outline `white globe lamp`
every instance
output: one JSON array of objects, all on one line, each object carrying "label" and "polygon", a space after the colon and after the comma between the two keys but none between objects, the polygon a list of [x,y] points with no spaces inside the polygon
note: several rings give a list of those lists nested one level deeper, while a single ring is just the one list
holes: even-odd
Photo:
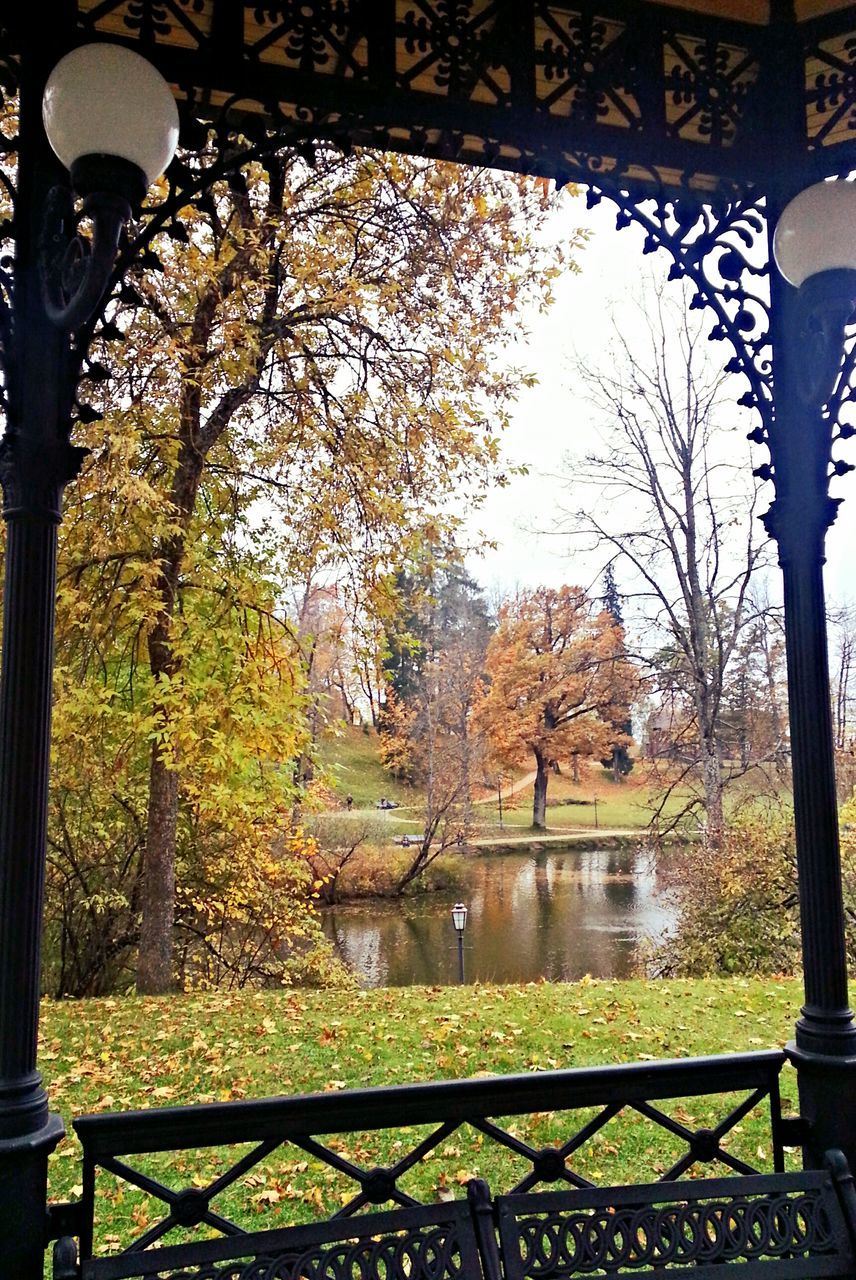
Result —
[{"label": "white globe lamp", "polygon": [[141,172],[144,190],[160,177],[172,159],[178,142],[179,118],[175,100],[167,82],[147,60],[123,46],[103,43],[83,45],[61,58],[48,78],[43,97],[43,121],[48,140],[59,159],[73,173],[93,167],[103,172],[111,161],[119,160]]},{"label": "white globe lamp", "polygon": [[856,270],[856,181],[833,181],[818,183],[806,188],[787,204],[780,217],[775,231],[773,251],[776,264],[783,277],[797,288],[812,277],[826,271]]},{"label": "white globe lamp", "polygon": [[[110,281],[122,231],[151,184],[158,179],[172,160],[179,138],[179,117],[173,93],[159,72],[140,55],[120,45],[101,43],[80,46],[63,57],[52,70],[44,90],[42,112],[46,136],[57,157],[69,170],[71,190],[60,185],[52,190],[46,204],[41,271],[44,302],[48,315],[58,327],[70,331],[80,327],[102,303]],[[90,235],[67,229],[88,219]],[[75,210],[72,192],[84,200],[80,211]]]}]

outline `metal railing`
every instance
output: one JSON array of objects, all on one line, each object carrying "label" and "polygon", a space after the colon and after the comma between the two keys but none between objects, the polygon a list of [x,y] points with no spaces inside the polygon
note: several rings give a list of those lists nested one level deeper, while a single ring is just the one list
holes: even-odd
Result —
[{"label": "metal railing", "polygon": [[[521,1192],[546,1182],[585,1187],[600,1183],[590,1165],[600,1163],[605,1148],[621,1163],[620,1142],[632,1135],[637,1166],[645,1181],[682,1179],[694,1166],[715,1163],[737,1175],[759,1173],[758,1162],[783,1170],[787,1122],[783,1119],[778,1080],[785,1056],[776,1050],[756,1053],[460,1080],[291,1097],[92,1115],[79,1118],[74,1125],[83,1148],[82,1200],[53,1208],[54,1235],[77,1235],[83,1260],[119,1241],[104,1241],[105,1207],[130,1191],[157,1208],[156,1221],[143,1214],[124,1225],[122,1244],[126,1250],[141,1250],[177,1231],[184,1240],[217,1232],[230,1236],[247,1230],[232,1207],[239,1191],[256,1196],[272,1159],[307,1158],[347,1188],[330,1211],[316,1198],[313,1217],[345,1217],[382,1204],[410,1206],[454,1193],[463,1144],[484,1163],[490,1151],[501,1151],[506,1166],[490,1174],[497,1192]],[[741,1121],[756,1109],[764,1109],[764,1142],[738,1155]],[[181,1185],[190,1153],[206,1152],[216,1168]],[[306,1198],[295,1195],[292,1218],[306,1212]],[[640,1150],[639,1127],[644,1126],[648,1145]],[[219,1209],[227,1196],[231,1217]],[[685,1100],[698,1101],[690,1115]],[[430,1180],[423,1176],[430,1160]]]}]

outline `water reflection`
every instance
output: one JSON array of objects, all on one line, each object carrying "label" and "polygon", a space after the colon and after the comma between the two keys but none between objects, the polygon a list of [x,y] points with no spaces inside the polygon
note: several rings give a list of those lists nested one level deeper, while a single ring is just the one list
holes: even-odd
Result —
[{"label": "water reflection", "polygon": [[[667,932],[673,918],[659,886],[655,861],[650,854],[629,848],[612,850],[556,851],[472,859],[470,886],[463,896],[470,910],[464,942],[467,981],[518,982],[544,978],[551,981],[577,980],[587,973],[597,977],[627,977],[633,970],[640,941]],[[401,903],[332,908],[324,914],[324,930],[344,959],[369,987],[457,982],[456,936],[451,921],[451,907],[457,895],[431,894]]]}]

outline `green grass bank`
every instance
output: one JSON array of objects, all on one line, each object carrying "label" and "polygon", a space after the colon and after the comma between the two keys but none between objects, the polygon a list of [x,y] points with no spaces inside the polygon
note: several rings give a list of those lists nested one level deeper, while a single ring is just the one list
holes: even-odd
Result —
[{"label": "green grass bank", "polygon": [[[319,771],[328,789],[322,807],[327,812],[337,812],[357,825],[377,818],[369,843],[382,844],[394,837],[421,829],[424,817],[424,795],[420,789],[393,779],[380,763],[378,736],[374,730],[347,727],[324,736],[319,747]],[[656,815],[663,825],[684,811],[692,793],[679,784],[664,801],[664,781],[647,761],[639,761],[629,777],[617,782],[593,760],[582,764],[580,782],[574,782],[568,767],[548,780],[547,832],[558,836],[565,832],[591,832],[619,830],[643,833]],[[531,830],[534,762],[525,759],[514,773],[503,780],[502,827],[496,794],[484,786],[475,788],[472,821],[474,839],[501,839],[504,834],[522,836]],[[747,796],[769,794],[769,778],[751,773],[734,784],[729,793],[729,806],[745,807]],[[382,814],[374,807],[382,795],[396,800],[400,807]],[[345,812],[345,796],[352,796],[352,813]]]}]

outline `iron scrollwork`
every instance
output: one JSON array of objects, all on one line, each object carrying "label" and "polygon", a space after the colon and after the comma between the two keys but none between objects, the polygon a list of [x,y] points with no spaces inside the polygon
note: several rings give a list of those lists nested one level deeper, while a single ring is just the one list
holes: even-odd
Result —
[{"label": "iron scrollwork", "polygon": [[[59,186],[52,189],[47,200],[40,253],[44,303],[48,316],[57,327],[70,332],[80,327],[98,309],[110,280],[123,228],[132,216],[134,204],[142,200],[145,193],[145,179],[135,166],[111,157],[105,165],[100,157],[87,157],[72,167],[71,184],[77,192],[91,186],[77,212],[71,188]],[[81,234],[78,227],[83,220],[92,223],[91,237]]]},{"label": "iron scrollwork", "polygon": [[519,1242],[526,1280],[541,1280],[603,1270],[609,1275],[637,1268],[703,1265],[711,1261],[725,1263],[742,1259],[778,1258],[787,1255],[814,1257],[831,1251],[833,1239],[821,1191],[746,1198],[739,1191],[707,1202],[676,1203],[550,1213],[529,1216],[518,1221]]},{"label": "iron scrollwork", "polygon": [[772,418],[773,396],[770,325],[769,270],[765,205],[763,197],[738,196],[719,206],[702,203],[699,195],[688,191],[684,199],[668,195],[655,196],[640,187],[620,190],[593,185],[588,190],[587,201],[590,208],[606,197],[617,206],[616,227],[622,229],[635,224],[645,232],[643,251],[646,255],[662,249],[672,258],[669,280],[685,280],[692,288],[690,308],[711,310],[715,322],[708,336],[714,342],[728,341],[734,350],[725,367],[727,372],[743,374],[750,386],[738,402],[761,413],[762,435],[753,437],[759,442],[764,439]]},{"label": "iron scrollwork", "polygon": [[387,1280],[450,1280],[467,1275],[461,1256],[460,1246],[453,1226],[440,1225],[421,1230],[403,1230],[400,1234],[315,1247],[299,1251],[293,1249],[249,1259],[225,1261],[221,1266],[207,1261],[200,1266],[183,1266],[177,1271],[158,1271],[159,1280],[352,1280],[356,1277],[383,1277]]},{"label": "iron scrollwork", "polygon": [[[18,147],[17,115],[15,104],[18,88],[18,63],[10,54],[0,52],[0,414],[7,411],[8,366],[12,337],[12,293],[14,274],[14,222],[16,195],[14,158]],[[4,31],[0,25],[0,50],[9,48]]]},{"label": "iron scrollwork", "polygon": [[[727,373],[742,375],[749,384],[737,403],[757,412],[760,422],[747,435],[752,443],[768,446],[770,461],[759,464],[754,473],[763,481],[777,480],[777,462],[783,466],[786,443],[777,422],[776,402],[782,400],[787,367],[794,369],[794,392],[806,407],[817,408],[824,440],[826,481],[852,470],[851,464],[833,455],[835,444],[856,434],[856,428],[847,421],[847,406],[856,402],[856,346],[853,339],[852,280],[831,297],[826,279],[820,289],[805,288],[795,300],[793,319],[787,341],[779,334],[779,360],[774,356],[775,336],[771,330],[769,225],[766,199],[749,195],[718,205],[704,204],[689,192],[684,202],[669,195],[651,196],[644,191],[593,186],[588,193],[589,206],[607,197],[618,208],[616,227],[635,225],[645,231],[643,253],[663,250],[672,258],[669,280],[684,280],[693,288],[689,307],[710,312],[715,320],[707,336],[714,342],[727,342],[733,351],[723,366]],[[776,519],[777,499],[763,520],[773,537],[782,525]],[[832,499],[823,507],[826,524],[832,522],[839,501]]]}]

